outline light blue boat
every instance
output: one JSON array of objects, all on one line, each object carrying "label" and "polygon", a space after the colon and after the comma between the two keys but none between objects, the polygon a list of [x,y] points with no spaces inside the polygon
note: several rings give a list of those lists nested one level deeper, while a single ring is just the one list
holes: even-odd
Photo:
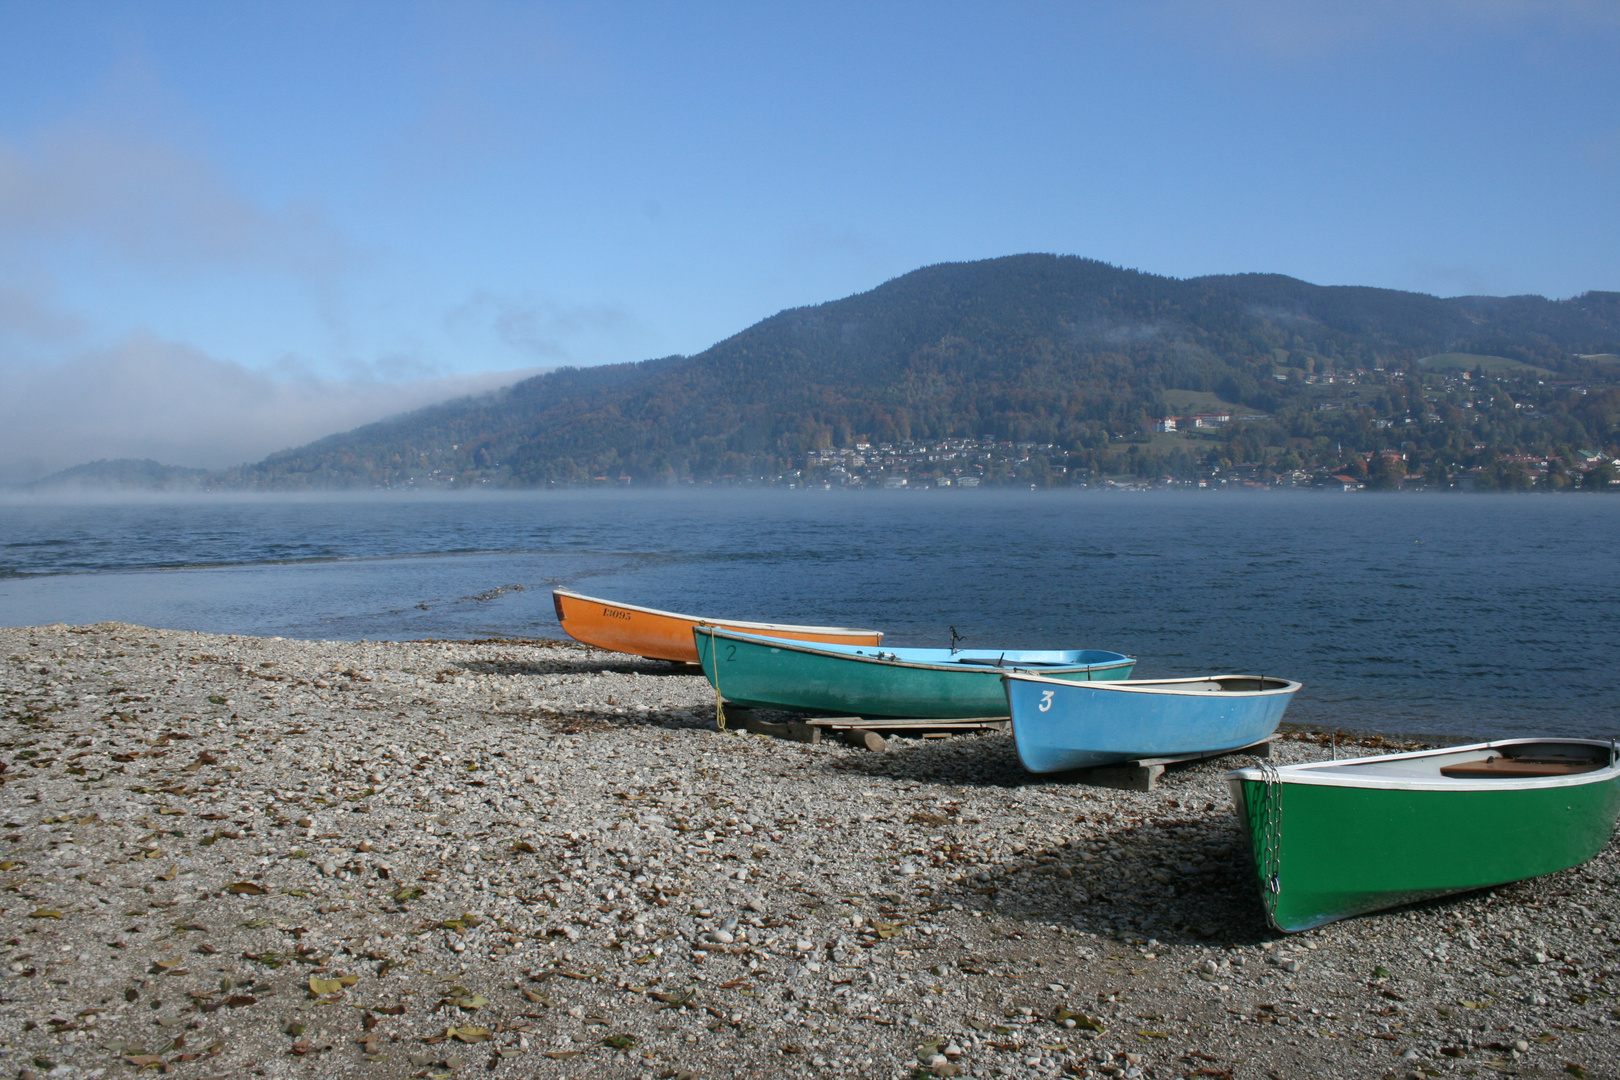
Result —
[{"label": "light blue boat", "polygon": [[1269,677],[1218,675],[1196,678],[1075,683],[1021,673],[1007,673],[1002,678],[1019,755],[1024,767],[1035,774],[1087,768],[1134,759],[1203,753],[1238,748],[1258,742],[1274,733],[1299,683]]}]

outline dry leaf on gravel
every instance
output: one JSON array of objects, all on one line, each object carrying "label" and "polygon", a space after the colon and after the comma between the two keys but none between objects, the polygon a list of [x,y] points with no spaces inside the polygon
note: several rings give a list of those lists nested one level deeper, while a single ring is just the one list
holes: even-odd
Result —
[{"label": "dry leaf on gravel", "polygon": [[330,979],[311,976],[308,981],[308,986],[312,995],[320,996],[338,993],[347,987],[355,985],[358,981],[358,976],[352,975],[346,975]]}]

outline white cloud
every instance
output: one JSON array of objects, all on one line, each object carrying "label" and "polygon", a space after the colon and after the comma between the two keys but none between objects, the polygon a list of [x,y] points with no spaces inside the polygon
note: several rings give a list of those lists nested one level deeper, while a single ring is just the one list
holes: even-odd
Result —
[{"label": "white cloud", "polygon": [[294,204],[279,210],[266,209],[241,196],[218,170],[168,145],[141,136],[88,125],[70,125],[49,130],[29,144],[0,141],[0,239],[15,243],[89,241],[143,266],[187,270],[220,265],[275,269],[315,283],[327,283],[355,262],[359,256],[311,204]]},{"label": "white cloud", "polygon": [[102,458],[152,458],[166,464],[214,468],[255,461],[273,452],[430,404],[507,385],[544,369],[487,372],[396,382],[365,380],[277,379],[207,355],[195,349],[140,333],[109,349],[81,355],[65,363],[0,372],[0,482],[32,479],[69,466]]},{"label": "white cloud", "polygon": [[58,309],[41,296],[38,289],[0,284],[0,347],[19,342],[52,345],[70,342],[80,335],[85,325],[81,318]]}]

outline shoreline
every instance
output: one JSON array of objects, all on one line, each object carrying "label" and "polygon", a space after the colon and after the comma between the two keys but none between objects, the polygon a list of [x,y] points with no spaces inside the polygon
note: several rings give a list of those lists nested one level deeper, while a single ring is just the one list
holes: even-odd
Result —
[{"label": "shoreline", "polygon": [[[1155,792],[1120,792],[1022,772],[1005,735],[894,741],[887,753],[715,731],[709,684],[669,666],[555,641],[321,642],[95,625],[0,629],[0,711],[4,712],[0,926],[8,943],[0,999],[0,1073],[60,1077],[117,1076],[156,1066],[177,1075],[546,1076],[941,1076],[1308,1077],[1620,1075],[1620,849],[1562,874],[1284,936],[1267,931],[1221,774],[1245,761],[1218,759],[1168,772]],[[1326,758],[1329,748],[1298,736],[1279,745],[1282,762]]]}]

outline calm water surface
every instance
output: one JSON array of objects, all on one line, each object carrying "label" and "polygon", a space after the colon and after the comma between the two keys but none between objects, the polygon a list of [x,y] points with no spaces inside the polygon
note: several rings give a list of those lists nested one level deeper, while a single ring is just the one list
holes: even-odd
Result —
[{"label": "calm water surface", "polygon": [[1620,500],[1600,496],[1502,497],[956,492],[583,493],[400,498],[340,496],[0,504],[0,625],[117,620],[172,628],[323,639],[559,636],[548,591],[556,585],[641,604],[728,618],[879,627],[894,645],[946,645],[953,625],[972,647],[1104,647],[1138,655],[1140,676],[1243,672],[1288,676],[1306,683],[1287,719],[1354,730],[1458,736],[1563,733],[1608,737],[1620,732]]}]

